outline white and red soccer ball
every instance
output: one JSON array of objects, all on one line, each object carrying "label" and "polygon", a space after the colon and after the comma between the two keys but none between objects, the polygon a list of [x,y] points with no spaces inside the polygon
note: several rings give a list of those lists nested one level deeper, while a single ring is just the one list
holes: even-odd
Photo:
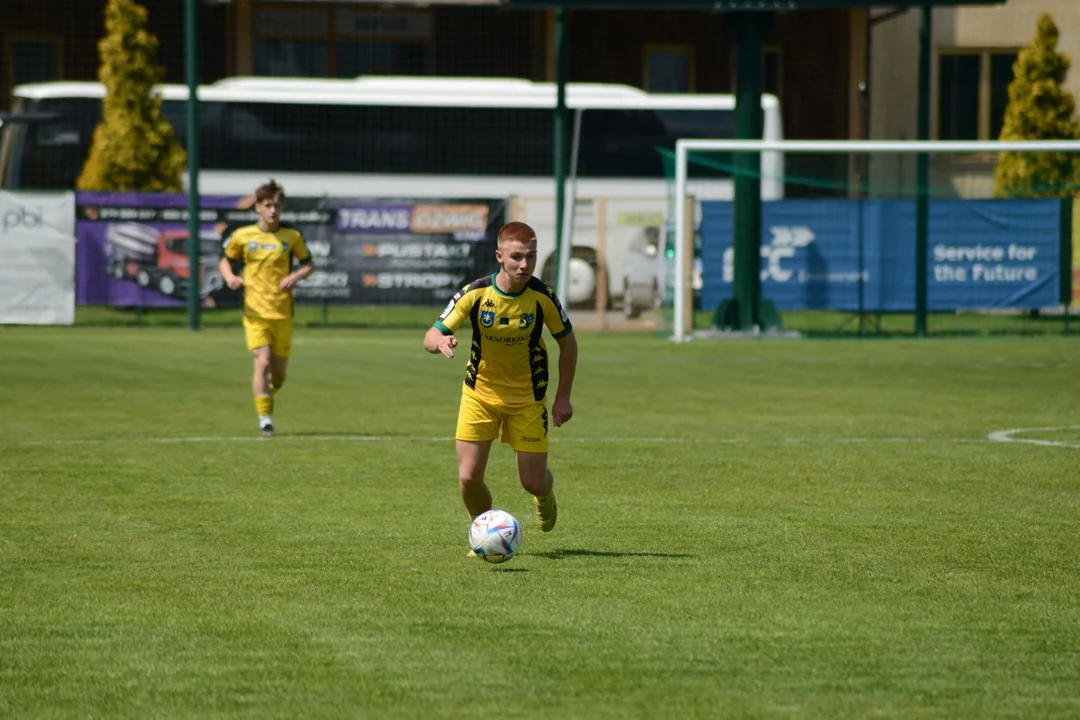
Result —
[{"label": "white and red soccer ball", "polygon": [[510,514],[501,510],[490,510],[477,516],[470,527],[469,538],[470,547],[477,556],[491,563],[502,563],[514,556],[520,547],[522,533],[520,523]]}]

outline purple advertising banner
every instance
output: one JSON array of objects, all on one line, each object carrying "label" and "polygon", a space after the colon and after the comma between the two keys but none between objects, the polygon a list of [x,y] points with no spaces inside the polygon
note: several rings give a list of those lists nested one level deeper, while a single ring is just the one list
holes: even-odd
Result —
[{"label": "purple advertising banner", "polygon": [[[506,200],[322,198],[288,198],[281,220],[301,230],[317,269],[293,291],[298,304],[340,303],[442,305],[467,281],[494,271],[495,238],[507,212]],[[147,306],[184,306],[190,277],[188,266],[187,198],[183,195],[119,193],[77,193],[76,303],[80,305]],[[257,222],[252,196],[202,196],[200,211],[201,263],[199,288],[205,307],[237,306],[243,296],[225,287],[217,267],[223,243],[235,228]]]},{"label": "purple advertising banner", "polygon": [[[145,306],[181,306],[185,304],[188,279],[188,221],[187,196],[177,194],[117,193],[79,192],[76,199],[76,304],[81,305]],[[207,305],[213,305],[209,298],[214,289],[221,289],[223,283],[216,267],[220,255],[221,237],[230,220],[224,211],[239,210],[232,221],[252,222],[253,211],[237,208],[246,200],[235,196],[203,196],[199,213],[208,221],[200,225],[202,242],[202,294]]]}]

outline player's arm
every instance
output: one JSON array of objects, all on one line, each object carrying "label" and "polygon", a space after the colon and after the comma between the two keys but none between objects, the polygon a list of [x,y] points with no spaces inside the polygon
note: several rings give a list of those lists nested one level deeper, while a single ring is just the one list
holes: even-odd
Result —
[{"label": "player's arm", "polygon": [[573,330],[556,339],[560,349],[558,365],[559,369],[558,387],[552,409],[553,424],[557,427],[570,420],[573,415],[573,410],[570,398],[575,375],[578,356],[578,345]]},{"label": "player's arm", "polygon": [[446,334],[437,326],[432,326],[426,333],[424,340],[424,347],[426,351],[433,354],[441,352],[445,357],[453,359],[454,355],[453,349],[457,344],[457,339],[454,333]]},{"label": "player's arm", "polygon": [[280,290],[285,291],[292,290],[295,285],[301,280],[312,274],[316,268],[312,258],[310,256],[305,260],[300,262],[298,269],[283,278],[280,284]]},{"label": "player's arm", "polygon": [[243,278],[233,272],[232,262],[240,259],[242,251],[237,243],[233,241],[231,233],[224,241],[223,252],[218,268],[224,282],[232,290],[239,290],[243,285]]},{"label": "player's arm", "polygon": [[316,268],[311,254],[302,235],[298,234],[292,252],[292,257],[296,259],[299,264],[297,269],[284,277],[279,284],[279,288],[283,291],[291,291],[299,281],[307,277],[313,273]]},{"label": "player's arm", "polygon": [[424,340],[424,349],[431,354],[441,353],[451,360],[454,356],[453,350],[458,341],[454,334],[457,329],[463,325],[469,314],[478,294],[469,292],[471,286],[465,286],[453,296],[432,327],[426,332]]}]

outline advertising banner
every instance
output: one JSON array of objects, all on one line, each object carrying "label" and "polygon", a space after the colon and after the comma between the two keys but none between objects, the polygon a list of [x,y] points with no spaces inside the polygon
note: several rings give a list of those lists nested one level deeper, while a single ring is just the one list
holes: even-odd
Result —
[{"label": "advertising banner", "polygon": [[72,324],[74,320],[75,294],[75,270],[74,193],[0,192],[0,311],[0,323],[39,324]]},{"label": "advertising banner", "polygon": [[[294,292],[297,304],[386,304],[443,305],[464,283],[495,270],[496,233],[505,221],[507,205],[505,200],[302,198],[287,198],[281,221],[300,229],[316,264],[316,271],[298,285]],[[113,193],[79,193],[77,199],[77,303],[129,306],[185,305],[189,281],[188,258],[187,198],[182,195]],[[257,222],[252,196],[203,196],[200,209],[201,261],[199,291],[206,306],[238,306],[242,295],[225,287],[217,267],[224,241],[235,228]]]},{"label": "advertising banner", "polygon": [[[761,274],[763,295],[781,309],[817,309],[885,311],[913,311],[915,299],[915,203],[911,200],[786,200],[762,204]],[[933,200],[930,205],[928,252],[928,307],[932,311],[984,308],[1042,308],[1058,304],[1061,207],[1058,200],[949,200]],[[703,202],[701,223],[703,276],[702,307],[714,308],[733,291],[732,210],[731,202]]]}]

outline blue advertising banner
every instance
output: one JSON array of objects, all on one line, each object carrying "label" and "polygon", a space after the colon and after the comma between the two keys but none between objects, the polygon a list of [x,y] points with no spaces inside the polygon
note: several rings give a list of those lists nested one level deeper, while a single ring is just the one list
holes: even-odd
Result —
[{"label": "blue advertising banner", "polygon": [[[841,199],[837,200],[789,200],[763,203],[761,254],[762,297],[770,299],[778,309],[822,309],[884,311],[913,311],[915,299],[915,204],[913,200]],[[1060,209],[1059,200],[946,200],[930,202],[928,264],[928,308],[933,311],[979,308],[1040,308],[1058,304]],[[701,300],[703,308],[713,308],[732,294],[733,273],[731,202],[703,202],[701,223],[703,283]]]},{"label": "blue advertising banner", "polygon": [[[505,200],[310,198],[288,198],[281,220],[300,229],[315,260],[316,271],[293,290],[297,303],[406,304],[441,306],[465,283],[495,270],[495,239],[507,211]],[[81,305],[152,306],[184,306],[189,285],[187,199],[183,194],[83,193],[76,198],[76,303]],[[234,228],[257,222],[252,196],[202,196],[201,201],[201,260],[199,290],[204,306],[237,306],[242,295],[225,287],[218,269],[222,244]]]}]

